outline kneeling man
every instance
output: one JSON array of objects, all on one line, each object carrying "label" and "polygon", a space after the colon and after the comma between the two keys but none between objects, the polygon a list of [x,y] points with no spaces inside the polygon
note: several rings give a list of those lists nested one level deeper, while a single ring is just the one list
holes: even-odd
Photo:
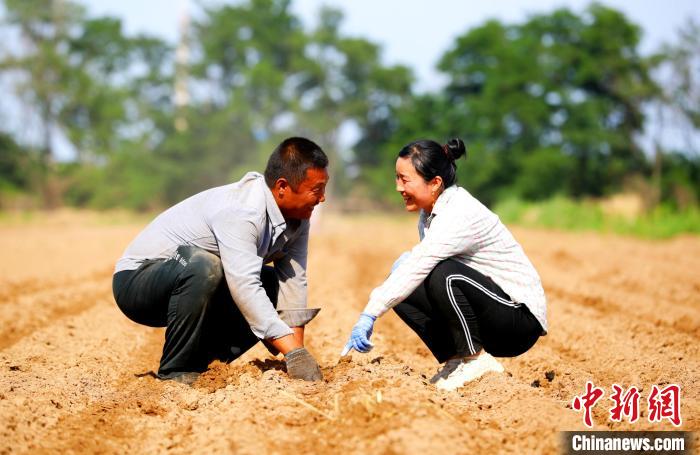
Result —
[{"label": "kneeling man", "polygon": [[307,288],[306,273],[309,220],[315,206],[325,200],[328,159],[319,146],[307,139],[294,137],[284,140],[270,156],[264,175],[250,171],[238,182],[210,189],[190,197],[161,213],[131,243],[117,263],[113,280],[114,297],[121,311],[134,322],[153,327],[167,327],[158,377],[191,384],[213,359],[231,362],[261,340],[271,352],[284,354],[289,377],[318,381],[323,378],[317,362],[303,346],[304,326],[319,310],[307,309]]}]

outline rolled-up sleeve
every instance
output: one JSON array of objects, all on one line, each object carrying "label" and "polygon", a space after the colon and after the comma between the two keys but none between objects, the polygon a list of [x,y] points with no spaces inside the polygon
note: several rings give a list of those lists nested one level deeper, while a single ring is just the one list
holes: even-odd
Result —
[{"label": "rolled-up sleeve", "polygon": [[256,337],[260,339],[275,339],[293,333],[289,326],[281,320],[262,286],[260,275],[263,259],[257,255],[257,242],[260,235],[253,213],[249,214],[239,211],[226,210],[217,214],[211,221],[211,227],[217,241],[227,284],[232,297]]},{"label": "rolled-up sleeve", "polygon": [[299,233],[295,240],[291,241],[287,247],[287,254],[282,258],[273,262],[279,283],[279,290],[277,308],[281,310],[290,309],[307,308],[307,278],[306,273],[308,249],[309,229],[309,225],[308,221],[303,221],[299,228]]}]

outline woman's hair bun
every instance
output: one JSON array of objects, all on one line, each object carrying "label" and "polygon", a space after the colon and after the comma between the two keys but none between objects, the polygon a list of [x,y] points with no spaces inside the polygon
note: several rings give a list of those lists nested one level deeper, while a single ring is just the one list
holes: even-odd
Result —
[{"label": "woman's hair bun", "polygon": [[457,160],[464,155],[466,157],[467,152],[466,147],[463,141],[459,138],[450,139],[445,145],[444,149],[448,156],[453,160]]}]

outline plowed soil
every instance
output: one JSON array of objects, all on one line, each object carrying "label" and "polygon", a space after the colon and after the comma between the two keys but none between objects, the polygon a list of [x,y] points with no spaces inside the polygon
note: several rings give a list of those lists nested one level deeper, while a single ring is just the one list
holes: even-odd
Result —
[{"label": "plowed soil", "polygon": [[[594,430],[675,430],[670,421],[649,422],[647,400],[652,385],[678,384],[681,388],[682,430],[700,430],[700,238],[681,237],[665,241],[649,241],[596,234],[512,229],[541,275],[548,299],[549,334],[523,356],[502,360],[507,374],[490,374],[454,392],[438,392],[428,381],[438,366],[420,340],[391,312],[375,325],[374,351],[339,362],[339,353],[372,288],[382,282],[395,258],[416,243],[415,220],[411,218],[325,216],[312,235],[309,263],[310,305],[324,308],[307,329],[307,346],[323,366],[325,381],[313,384],[287,379],[283,362],[258,345],[232,364],[215,363],[193,386],[155,380],[164,331],[136,325],[121,314],[111,296],[111,269],[124,248],[142,227],[142,223],[112,223],[82,214],[64,214],[0,226],[0,453],[42,452],[135,453],[460,453],[558,453],[561,430],[585,430],[581,412],[572,409],[572,397],[583,394],[587,380],[604,389],[607,395],[593,408]],[[634,423],[610,421],[612,384],[641,388],[640,419]]]}]

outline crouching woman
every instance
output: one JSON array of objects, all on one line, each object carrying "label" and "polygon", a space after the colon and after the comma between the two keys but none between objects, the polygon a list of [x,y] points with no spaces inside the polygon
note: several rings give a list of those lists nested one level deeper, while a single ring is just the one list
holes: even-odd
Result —
[{"label": "crouching woman", "polygon": [[397,260],[389,277],[371,293],[368,303],[353,329],[342,355],[354,350],[367,353],[373,346],[370,340],[375,320],[392,308],[405,323],[417,334],[443,366],[431,380],[439,389],[453,390],[488,372],[504,372],[503,367],[494,357],[514,357],[527,351],[547,330],[545,297],[538,274],[521,247],[497,216],[477,200],[465,189],[455,184],[456,160],[467,153],[461,139],[453,139],[443,146],[431,140],[414,141],[401,150],[396,161],[396,190],[402,195],[407,211],[420,213],[418,224],[420,243]]}]

